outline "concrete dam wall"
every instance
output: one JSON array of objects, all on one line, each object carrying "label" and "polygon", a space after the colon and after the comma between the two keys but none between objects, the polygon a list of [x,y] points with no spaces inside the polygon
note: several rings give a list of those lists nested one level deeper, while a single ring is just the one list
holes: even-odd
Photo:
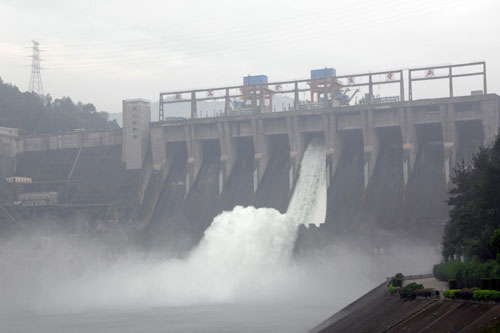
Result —
[{"label": "concrete dam wall", "polygon": [[303,152],[311,137],[323,138],[327,149],[328,194],[326,223],[319,227],[300,228],[299,244],[330,242],[333,236],[354,235],[368,239],[367,246],[381,248],[397,234],[410,233],[416,238],[425,240],[432,245],[439,244],[448,212],[447,193],[456,163],[469,163],[473,152],[493,141],[498,132],[499,120],[498,95],[482,95],[384,104],[270,113],[175,121],[159,124],[151,128],[152,157],[155,173],[161,176],[163,188],[150,223],[145,228],[147,235],[158,240],[157,245],[167,243],[180,251],[184,251],[196,244],[211,221],[220,211],[232,209],[235,205],[253,205],[257,207],[271,207],[285,213],[297,177]]}]

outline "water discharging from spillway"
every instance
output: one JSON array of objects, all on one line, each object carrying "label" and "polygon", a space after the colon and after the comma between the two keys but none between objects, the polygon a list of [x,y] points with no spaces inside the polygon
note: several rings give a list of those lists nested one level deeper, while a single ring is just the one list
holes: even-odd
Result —
[{"label": "water discharging from spillway", "polygon": [[325,156],[325,145],[313,139],[305,152],[299,178],[287,213],[283,214],[272,208],[236,207],[217,216],[206,231],[202,240],[186,259],[163,259],[138,256],[124,256],[110,260],[87,246],[84,250],[65,239],[61,241],[54,239],[48,241],[51,245],[41,248],[23,246],[29,257],[25,262],[6,263],[5,256],[0,256],[0,264],[12,279],[8,279],[6,274],[0,274],[0,282],[3,286],[0,298],[9,300],[36,305],[37,309],[60,311],[115,307],[157,306],[203,304],[252,301],[272,301],[296,291],[298,274],[292,272],[292,254],[299,224],[324,223],[326,204]]},{"label": "water discharging from spillway", "polygon": [[313,224],[317,226],[325,222],[326,214],[327,195],[326,172],[326,153],[324,144],[319,138],[313,138],[310,142],[304,154],[300,170],[300,176],[297,183],[287,211],[287,215],[294,219],[297,224],[302,224],[306,225]]}]

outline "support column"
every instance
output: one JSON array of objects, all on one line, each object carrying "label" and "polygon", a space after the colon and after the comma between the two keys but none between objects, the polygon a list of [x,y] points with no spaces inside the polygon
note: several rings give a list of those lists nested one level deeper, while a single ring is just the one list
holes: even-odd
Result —
[{"label": "support column", "polygon": [[399,73],[400,77],[400,99],[402,102],[405,101],[404,88],[403,72],[402,69]]},{"label": "support column", "polygon": [[164,127],[152,127],[150,130],[150,136],[152,152],[153,168],[154,171],[162,172],[162,175],[168,173],[168,168],[166,148],[167,145],[165,140],[164,131]]},{"label": "support column", "polygon": [[369,74],[369,103],[372,104],[373,102],[373,89],[372,76],[373,75]]},{"label": "support column", "polygon": [[296,112],[299,108],[299,95],[298,86],[298,82],[295,82],[294,85],[294,109]]},{"label": "support column", "polygon": [[185,125],[184,129],[187,146],[188,158],[187,162],[188,170],[188,179],[189,185],[193,184],[197,177],[201,167],[202,159],[202,145],[196,137],[196,133],[194,125]]},{"label": "support column", "polygon": [[455,123],[454,106],[451,102],[450,104],[440,104],[440,110],[441,124],[443,137],[445,174],[446,184],[449,185],[451,175],[456,162],[456,151],[458,144],[456,144],[457,140],[457,131]]},{"label": "support column", "polygon": [[327,178],[327,187],[328,187],[335,174],[338,163],[340,159],[341,151],[342,146],[340,138],[337,134],[336,113],[323,114],[323,120],[325,143],[326,148]]},{"label": "support column", "polygon": [[484,146],[487,147],[492,145],[495,139],[499,129],[499,112],[498,114],[499,106],[499,100],[496,98],[487,100],[481,101],[480,106],[480,111],[483,130],[484,136]]},{"label": "support column", "polygon": [[237,151],[236,150],[236,145],[234,141],[231,137],[230,126],[229,122],[226,121],[217,123],[218,134],[221,152],[221,167],[223,180],[222,183],[224,189],[226,185],[235,163]]},{"label": "support column", "polygon": [[256,113],[256,109],[257,105],[256,106],[257,100],[257,96],[256,87],[254,84],[252,94],[252,109],[254,114]]},{"label": "support column", "polygon": [[[263,123],[262,119],[252,119],[252,127],[253,137],[255,156],[254,155],[256,166],[254,179],[254,189],[257,189],[258,185],[261,181],[268,164],[269,158],[269,149],[265,135],[263,127]],[[258,184],[255,184],[256,180]]]},{"label": "support column", "polygon": [[195,92],[191,92],[191,117],[192,119],[197,118],[197,107],[196,94]]},{"label": "support column", "polygon": [[375,127],[373,119],[373,110],[371,109],[364,112],[361,112],[363,137],[364,145],[364,176],[365,188],[366,188],[374,170],[378,154],[378,142],[375,131]]},{"label": "support column", "polygon": [[229,93],[229,89],[226,89],[225,102],[224,115],[227,116],[229,115],[230,105]]},{"label": "support column", "polygon": [[400,106],[399,111],[399,121],[402,135],[403,145],[403,169],[404,183],[407,187],[408,180],[413,170],[416,158],[417,150],[417,142],[416,138],[413,111],[412,107],[405,108]]},{"label": "support column", "polygon": [[[291,184],[294,184],[298,176],[299,169],[301,160],[305,149],[303,140],[302,135],[300,129],[299,121],[300,121],[298,116],[294,116],[290,117],[287,117],[287,131],[289,142],[290,151],[291,173],[293,179],[289,180]],[[289,189],[291,190],[293,186]]]}]

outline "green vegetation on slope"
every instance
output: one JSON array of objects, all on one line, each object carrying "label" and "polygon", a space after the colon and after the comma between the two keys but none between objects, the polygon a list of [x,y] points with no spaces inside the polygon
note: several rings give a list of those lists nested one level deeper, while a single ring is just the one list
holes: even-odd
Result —
[{"label": "green vegetation on slope", "polygon": [[19,128],[21,134],[27,135],[36,134],[54,133],[68,131],[75,129],[105,129],[118,128],[116,121],[109,122],[107,113],[103,112],[97,112],[93,104],[74,103],[69,97],[63,97],[59,99],[52,100],[52,96],[48,95],[43,100],[38,95],[27,92],[21,92],[17,87],[3,82],[0,77],[0,126],[6,127]]},{"label": "green vegetation on slope", "polygon": [[[435,265],[433,271],[434,276],[438,279],[444,281],[449,281],[450,285],[450,289],[468,288],[481,287],[481,289],[496,289],[496,286],[485,286],[483,281],[492,279],[493,282],[500,278],[500,265],[496,262],[491,260],[482,263],[477,261],[473,262],[464,263],[456,261]],[[500,282],[498,287],[500,290]]]}]

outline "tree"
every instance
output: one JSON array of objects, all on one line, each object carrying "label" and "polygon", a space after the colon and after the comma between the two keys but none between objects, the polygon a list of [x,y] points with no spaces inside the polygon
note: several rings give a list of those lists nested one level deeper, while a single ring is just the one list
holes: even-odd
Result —
[{"label": "tree", "polygon": [[443,240],[443,257],[448,258],[455,254],[466,255],[471,258],[476,258],[483,261],[496,258],[497,250],[491,241],[494,233],[500,226],[500,140],[498,136],[492,147],[482,148],[474,155],[471,166],[459,165],[455,170],[455,175],[451,178],[454,186],[450,191],[450,197],[448,203],[452,208],[450,211],[449,220],[445,228]]},{"label": "tree", "polygon": [[90,103],[85,104],[81,102],[75,104],[70,97],[65,97],[54,99],[49,94],[45,98],[45,103],[38,95],[27,92],[22,92],[16,87],[12,85],[4,83],[0,77],[0,126],[19,128],[21,134],[31,134],[54,133],[73,130],[78,128],[91,129],[107,129],[118,128],[117,122],[109,122],[107,113],[103,112],[98,112],[95,106]]}]

